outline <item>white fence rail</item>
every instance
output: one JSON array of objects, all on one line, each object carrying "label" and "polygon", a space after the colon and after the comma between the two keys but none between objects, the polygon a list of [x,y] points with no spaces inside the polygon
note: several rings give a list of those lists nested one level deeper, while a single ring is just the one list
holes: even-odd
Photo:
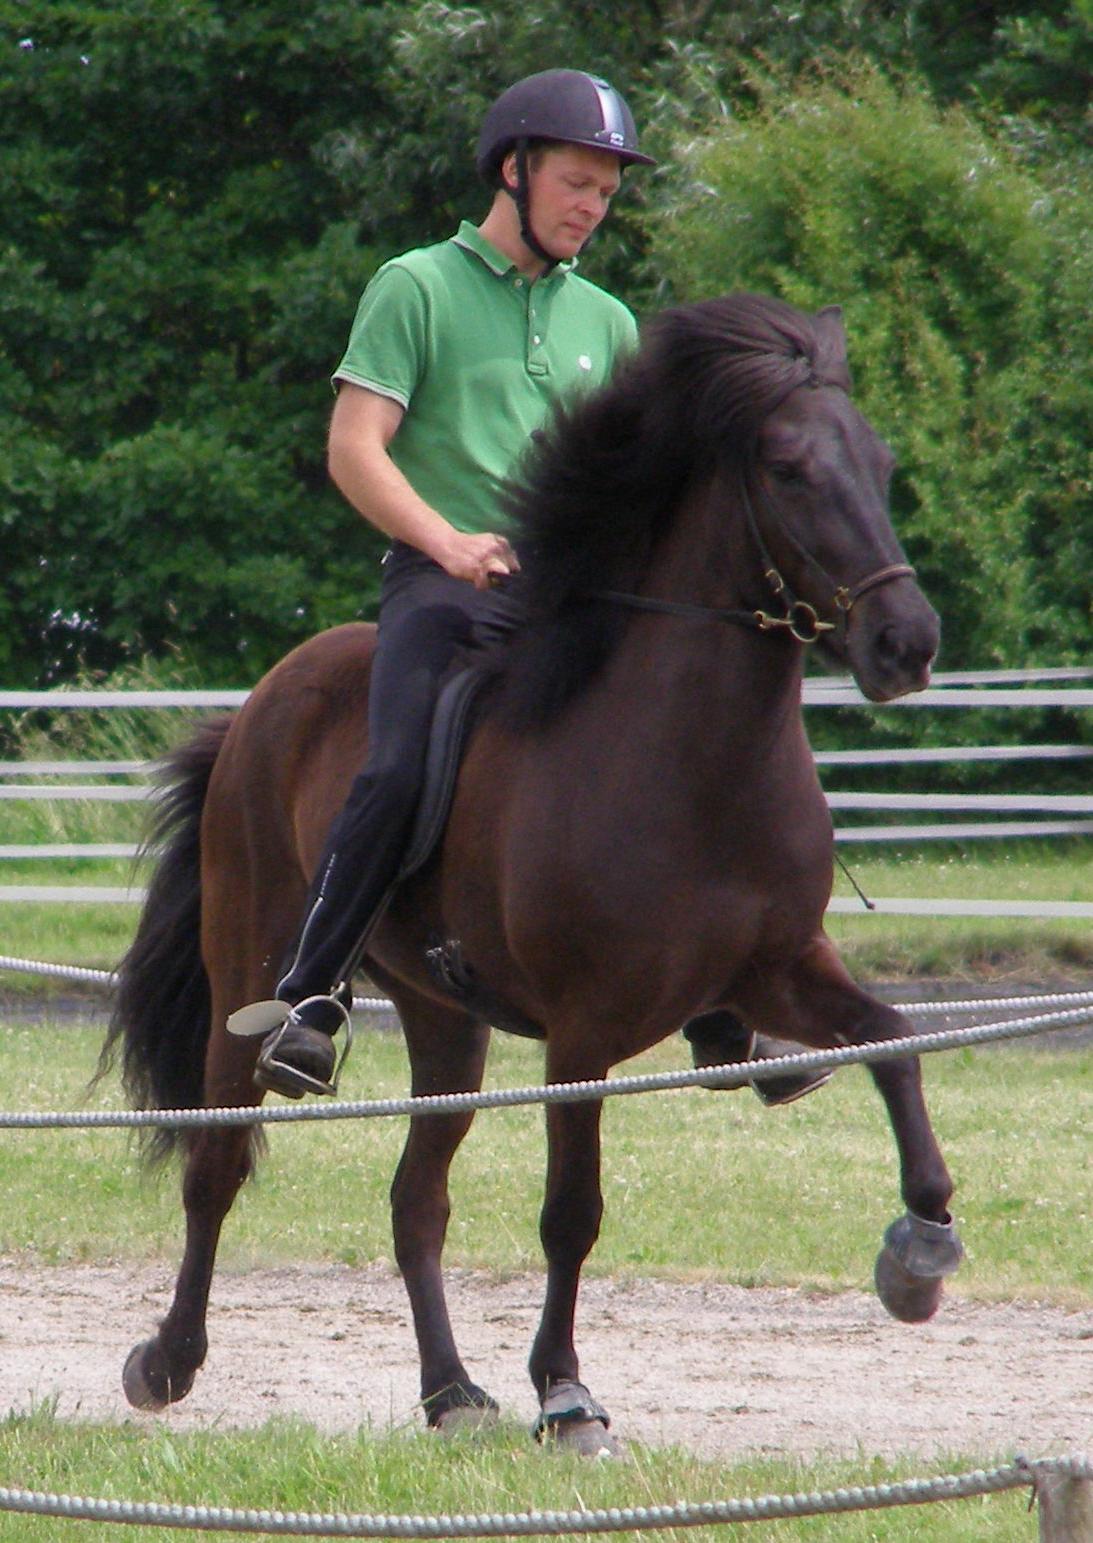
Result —
[{"label": "white fence rail", "polygon": [[[841,845],[1093,835],[1093,794],[854,792],[829,791],[826,797],[836,819],[836,841]],[[936,675],[930,689],[884,706],[883,712],[905,708],[1054,708],[1084,713],[1093,706],[1093,667],[1033,671],[955,672]],[[142,803],[152,796],[145,764],[132,760],[0,761],[0,804],[72,801],[101,804]],[[817,751],[818,767],[932,765],[1093,759],[1093,744],[1055,743]],[[59,691],[0,691],[0,709],[23,712],[42,709],[181,708],[198,711],[239,708],[250,693],[241,690]],[[871,914],[1093,916],[1093,905],[1082,902],[896,900],[877,900]],[[137,842],[44,842],[0,842],[0,861],[68,861],[135,858]],[[144,897],[138,886],[34,885],[0,885],[0,901],[135,903]],[[803,685],[805,708],[862,708],[875,711],[849,679],[809,678]],[[874,824],[838,822],[839,813],[900,812],[917,816],[964,814],[973,818]],[[859,899],[833,899],[831,910],[865,913]]]}]

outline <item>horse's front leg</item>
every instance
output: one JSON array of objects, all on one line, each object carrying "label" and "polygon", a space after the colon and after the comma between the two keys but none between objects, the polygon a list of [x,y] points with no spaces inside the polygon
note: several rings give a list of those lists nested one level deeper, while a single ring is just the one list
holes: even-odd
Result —
[{"label": "horse's front leg", "polygon": [[[609,1415],[579,1380],[579,1364],[574,1342],[574,1321],[581,1268],[598,1236],[603,1207],[600,1180],[600,1102],[547,1106],[548,1165],[545,1197],[539,1229],[547,1263],[547,1283],[543,1312],[529,1360],[529,1371],[540,1401],[541,1413],[535,1429],[539,1439],[553,1438],[580,1452],[595,1455],[616,1453],[618,1445],[608,1431]],[[549,1081],[566,1081],[598,1074],[584,1067],[567,1075],[554,1065]]]},{"label": "horse's front leg", "polygon": [[[886,1104],[900,1158],[902,1198],[908,1210],[887,1229],[875,1268],[875,1282],[880,1299],[891,1314],[904,1322],[922,1322],[934,1315],[942,1298],[944,1278],[958,1268],[964,1253],[948,1208],[953,1185],[926,1111],[919,1057],[908,1057],[870,1065],[870,1073]],[[877,1015],[860,1038],[880,1040],[901,1038],[913,1032],[903,1016],[881,1003],[873,1003]]]},{"label": "horse's front leg", "polygon": [[[964,1254],[948,1208],[953,1185],[926,1110],[919,1059],[911,1055],[870,1065],[871,1075],[886,1105],[900,1160],[901,1192],[907,1212],[887,1229],[874,1276],[881,1300],[893,1316],[911,1323],[931,1318],[941,1300],[944,1278],[956,1270]],[[866,993],[851,979],[831,942],[821,935],[793,969],[784,997],[779,993],[759,1009],[770,1031],[819,1047],[897,1040],[913,1034],[913,1028],[901,1014]]]}]

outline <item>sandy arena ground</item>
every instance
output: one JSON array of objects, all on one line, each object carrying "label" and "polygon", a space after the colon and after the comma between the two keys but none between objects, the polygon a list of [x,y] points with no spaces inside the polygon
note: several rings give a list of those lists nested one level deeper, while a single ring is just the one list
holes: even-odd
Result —
[{"label": "sandy arena ground", "polygon": [[[795,1291],[588,1278],[583,1286],[577,1332],[585,1379],[613,1414],[617,1434],[654,1445],[677,1444],[707,1456],[763,1452],[940,1455],[971,1450],[1009,1461],[1017,1452],[1032,1457],[1093,1451],[1093,1315],[1033,1305],[975,1305],[950,1295],[931,1324],[911,1327],[892,1321],[872,1294],[811,1295]],[[166,1420],[177,1428],[256,1425],[273,1416],[298,1416],[330,1430],[420,1424],[412,1330],[401,1282],[389,1268],[340,1266],[219,1273],[214,1281],[208,1361],[189,1397],[159,1417],[130,1411],[119,1382],[129,1346],[150,1333],[169,1305],[170,1271],[119,1267],[35,1268],[0,1260],[4,1310],[0,1335],[0,1414],[55,1395],[60,1416],[100,1420]],[[541,1278],[530,1274],[504,1280],[458,1270],[449,1274],[452,1316],[469,1368],[500,1402],[505,1416],[530,1422],[537,1410],[524,1365],[539,1312]]]}]

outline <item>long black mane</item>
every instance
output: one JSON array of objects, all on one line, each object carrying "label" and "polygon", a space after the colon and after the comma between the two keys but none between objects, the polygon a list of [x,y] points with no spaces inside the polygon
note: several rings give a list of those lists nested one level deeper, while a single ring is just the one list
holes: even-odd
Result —
[{"label": "long black mane", "polygon": [[527,728],[550,721],[602,667],[626,623],[618,606],[588,598],[597,589],[635,587],[671,526],[685,493],[719,471],[748,466],[763,419],[796,387],[813,382],[849,386],[844,351],[804,313],[776,299],[741,293],[662,311],[645,329],[640,349],[603,389],[558,412],[529,453],[510,499],[516,544],[524,559],[530,623],[504,660],[500,711],[513,726]]}]

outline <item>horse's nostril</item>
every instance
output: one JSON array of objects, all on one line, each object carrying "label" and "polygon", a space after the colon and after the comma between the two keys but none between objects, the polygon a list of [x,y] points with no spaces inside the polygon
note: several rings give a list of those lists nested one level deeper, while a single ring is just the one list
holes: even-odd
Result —
[{"label": "horse's nostril", "polygon": [[878,632],[875,642],[875,648],[878,658],[887,663],[898,663],[902,658],[904,650],[895,629],[890,626],[885,626]]},{"label": "horse's nostril", "polygon": [[918,677],[927,671],[937,648],[932,638],[917,631],[909,632],[896,626],[889,624],[880,628],[873,641],[875,663],[882,670],[892,675]]}]

